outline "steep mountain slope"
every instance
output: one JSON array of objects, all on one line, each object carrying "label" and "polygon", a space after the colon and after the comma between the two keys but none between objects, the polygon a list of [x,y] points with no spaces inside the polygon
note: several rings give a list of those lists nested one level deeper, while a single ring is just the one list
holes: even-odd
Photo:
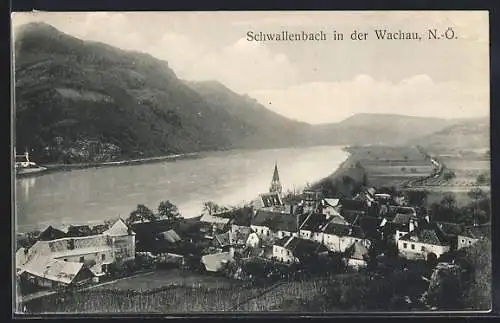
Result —
[{"label": "steep mountain slope", "polygon": [[478,149],[490,147],[490,121],[488,117],[466,120],[465,120],[429,135],[417,138],[409,141],[409,144],[418,144],[425,148],[438,149]]},{"label": "steep mountain slope", "polygon": [[455,121],[436,118],[427,118],[388,114],[357,114],[341,122],[333,124],[318,125],[315,130],[315,135],[325,143],[346,144],[386,144],[390,145],[397,144],[403,144],[410,139],[426,135],[443,129],[450,125],[455,123]]},{"label": "steep mountain slope", "polygon": [[104,44],[85,41],[69,36],[46,24],[35,23],[21,26],[16,35],[15,47],[16,117],[16,139],[18,147],[30,146],[38,157],[44,157],[41,152],[48,147],[56,146],[56,138],[62,138],[64,143],[73,142],[80,138],[89,138],[114,144],[121,148],[123,157],[136,157],[139,152],[146,156],[192,151],[261,146],[263,142],[268,146],[290,145],[295,137],[294,130],[287,134],[287,129],[294,129],[297,123],[258,107],[256,103],[251,103],[259,115],[271,114],[274,121],[281,123],[283,132],[279,137],[268,138],[261,130],[270,127],[271,122],[264,117],[261,123],[249,122],[248,112],[244,117],[208,103],[201,95],[176,77],[166,62],[145,54],[121,50]]}]

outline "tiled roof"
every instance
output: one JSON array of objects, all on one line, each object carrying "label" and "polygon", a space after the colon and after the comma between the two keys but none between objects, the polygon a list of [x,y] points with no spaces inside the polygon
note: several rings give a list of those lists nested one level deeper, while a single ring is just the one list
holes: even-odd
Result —
[{"label": "tiled roof", "polygon": [[[259,210],[256,215],[252,222],[252,225],[259,226],[264,226],[269,228],[274,231],[280,231],[296,232],[298,231],[297,224],[297,216],[283,213],[273,212],[263,210]],[[299,216],[299,224],[308,216],[303,214]]]},{"label": "tiled roof", "polygon": [[215,216],[209,214],[205,214],[201,217],[200,221],[203,222],[218,224],[226,224],[231,220],[228,218],[226,218]]},{"label": "tiled roof", "polygon": [[329,221],[327,220],[325,215],[316,213],[311,213],[302,224],[300,228],[302,230],[306,230],[314,232],[319,232],[320,229],[326,225]]},{"label": "tiled roof", "polygon": [[367,206],[366,202],[357,200],[349,199],[340,199],[340,204],[343,210],[356,211],[365,211],[367,210]]},{"label": "tiled roof", "polygon": [[84,263],[71,262],[67,262],[54,259],[47,257],[43,258],[39,257],[36,261],[31,261],[23,267],[23,272],[27,272],[33,275],[44,278],[49,280],[54,281],[62,282],[66,284],[70,284],[82,268]]},{"label": "tiled roof", "polygon": [[264,207],[267,207],[281,205],[281,201],[278,193],[272,192],[270,193],[264,193],[260,194],[260,197],[264,205]]},{"label": "tiled roof", "polygon": [[127,225],[120,219],[118,219],[110,228],[103,232],[104,235],[115,236],[121,236],[131,234],[131,233]]},{"label": "tiled roof", "polygon": [[349,256],[350,259],[354,259],[365,260],[368,254],[368,250],[362,243],[358,241],[346,250],[346,252]]},{"label": "tiled roof", "polygon": [[223,253],[210,254],[202,256],[201,262],[204,264],[207,271],[215,272],[221,270],[224,264],[224,263],[232,260],[232,258],[229,252],[221,252]]},{"label": "tiled roof", "polygon": [[400,238],[400,240],[414,242],[418,242],[422,243],[442,246],[447,245],[446,239],[438,230],[429,228],[422,228],[413,231],[404,236]]},{"label": "tiled roof", "polygon": [[287,240],[281,239],[277,244],[291,251],[293,255],[299,257],[307,255],[311,255],[317,253],[321,246],[319,243],[309,240],[299,238],[295,237],[287,237]]},{"label": "tiled roof", "polygon": [[173,230],[170,230],[160,233],[160,235],[163,239],[173,243],[180,241],[181,241],[181,239],[179,235]]},{"label": "tiled roof", "polygon": [[61,230],[55,228],[51,226],[48,226],[45,230],[40,233],[37,238],[39,240],[47,241],[62,238],[66,236],[66,233]]},{"label": "tiled roof", "polygon": [[365,234],[359,226],[355,226],[345,225],[334,223],[329,223],[325,229],[324,232],[326,234],[335,235],[340,237],[343,236],[348,236],[357,237],[363,239],[365,238]]},{"label": "tiled roof", "polygon": [[340,199],[328,198],[327,198],[323,199],[323,200],[326,206],[327,205],[333,207],[335,207],[339,205]]},{"label": "tiled roof", "polygon": [[412,219],[412,215],[408,214],[396,214],[396,215],[392,221],[395,224],[403,225],[407,225],[410,221]]}]

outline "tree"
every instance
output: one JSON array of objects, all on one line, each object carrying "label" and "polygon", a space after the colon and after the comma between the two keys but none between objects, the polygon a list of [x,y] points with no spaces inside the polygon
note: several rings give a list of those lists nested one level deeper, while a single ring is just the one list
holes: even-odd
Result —
[{"label": "tree", "polygon": [[411,205],[422,206],[426,204],[427,198],[429,194],[429,192],[425,190],[418,190],[414,191],[407,191],[406,194],[408,200],[408,204]]},{"label": "tree", "polygon": [[207,201],[203,203],[203,211],[206,212],[211,215],[216,213],[220,212],[222,208],[217,204],[212,201]]},{"label": "tree", "polygon": [[128,225],[129,224],[136,222],[144,222],[155,221],[157,218],[154,214],[149,208],[142,204],[137,205],[137,206],[136,210],[132,211],[126,221]]},{"label": "tree", "polygon": [[441,205],[442,205],[448,209],[451,210],[455,209],[456,205],[456,201],[455,194],[450,192],[445,194],[441,201]]},{"label": "tree", "polygon": [[479,212],[479,201],[486,198],[487,196],[485,192],[479,188],[475,188],[475,189],[470,190],[467,194],[470,198],[474,200],[474,215],[473,219],[474,221],[474,225],[477,225],[479,221],[478,222]]},{"label": "tree", "polygon": [[158,215],[162,218],[170,219],[174,219],[180,217],[177,206],[172,203],[168,200],[166,201],[161,201],[157,209],[158,211]]}]

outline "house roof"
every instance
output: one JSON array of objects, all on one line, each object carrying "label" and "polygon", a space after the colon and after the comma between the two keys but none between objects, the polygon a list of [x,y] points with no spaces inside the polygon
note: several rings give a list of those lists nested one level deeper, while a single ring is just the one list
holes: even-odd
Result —
[{"label": "house roof", "polygon": [[401,206],[390,206],[390,211],[399,214],[415,214],[416,212],[415,208],[411,207]]},{"label": "house roof", "polygon": [[85,225],[73,226],[73,225],[68,228],[68,231],[65,236],[68,237],[82,237],[92,235],[92,230],[89,225]]},{"label": "house roof", "polygon": [[324,198],[323,201],[325,205],[333,207],[337,207],[339,205],[340,199],[334,198]]},{"label": "house roof", "polygon": [[182,240],[178,234],[177,233],[177,232],[171,229],[171,230],[166,231],[159,234],[163,239],[168,241],[172,243],[178,242]]},{"label": "house roof", "polygon": [[231,239],[231,243],[234,244],[246,244],[248,238],[252,232],[252,229],[249,227],[239,227],[233,230],[232,229]]},{"label": "house roof", "polygon": [[349,224],[343,216],[339,215],[333,215],[335,216],[331,217],[330,222],[341,224],[347,225]]},{"label": "house roof", "polygon": [[346,250],[347,254],[349,254],[349,258],[352,259],[365,260],[365,259],[368,255],[368,248],[365,247],[360,241],[356,242]]},{"label": "house roof", "polygon": [[39,240],[46,241],[53,240],[65,237],[66,235],[67,234],[63,231],[58,229],[51,226],[48,226],[45,230],[40,233],[37,238]]},{"label": "house roof", "polygon": [[297,217],[299,217],[299,224],[306,219],[307,215],[305,214],[295,215],[291,215],[284,213],[275,212],[264,210],[258,210],[257,213],[252,222],[252,225],[259,226],[264,226],[269,228],[274,231],[280,231],[296,232],[298,231],[297,224]]},{"label": "house roof", "polygon": [[227,224],[230,220],[229,218],[225,218],[208,214],[204,214],[200,219],[200,222],[212,223],[217,224]]},{"label": "house roof", "polygon": [[368,232],[372,232],[377,231],[382,221],[382,219],[376,217],[370,216],[364,216],[359,218],[359,225],[362,229],[363,231]]},{"label": "house roof", "polygon": [[323,228],[329,221],[327,220],[325,215],[317,213],[312,213],[308,215],[308,216],[302,224],[300,228],[302,230],[306,230],[314,232],[319,232],[321,228]]},{"label": "house roof", "polygon": [[330,222],[326,227],[324,230],[325,235],[326,234],[340,236],[350,236],[359,238],[364,239],[365,235],[362,229],[358,226],[344,225]]},{"label": "house roof", "polygon": [[252,218],[253,218],[253,210],[250,208],[240,208],[229,212],[230,214],[230,218],[232,219],[232,223],[236,225],[243,226],[250,226]]},{"label": "house roof", "polygon": [[492,226],[488,225],[486,226],[482,226],[472,227],[474,226],[469,227],[465,227],[463,231],[462,231],[460,235],[468,237],[475,239],[481,239],[485,237],[489,237],[491,234],[491,227]]},{"label": "house roof", "polygon": [[231,261],[233,259],[229,252],[221,252],[223,253],[210,254],[202,256],[201,261],[204,264],[207,271],[215,272],[220,270],[225,262]]},{"label": "house roof", "polygon": [[342,210],[357,211],[366,211],[367,209],[367,205],[365,201],[359,200],[350,199],[346,199],[342,198],[344,199],[340,199],[340,204],[342,208]]},{"label": "house roof", "polygon": [[105,230],[102,234],[112,236],[122,236],[132,234],[131,230],[129,230],[129,228],[121,219],[117,219],[114,223],[109,229]]},{"label": "house roof", "polygon": [[422,243],[427,244],[442,246],[448,245],[446,238],[435,228],[419,228],[407,234],[400,238],[400,240],[412,242],[418,242]]},{"label": "house roof", "polygon": [[37,259],[29,262],[23,267],[22,272],[27,272],[33,275],[47,279],[53,281],[61,282],[66,284],[70,284],[83,267],[83,263],[71,262],[62,261],[48,257],[38,257]]},{"label": "house roof", "polygon": [[412,215],[410,214],[396,214],[396,215],[392,221],[394,224],[401,225],[405,225],[409,224],[410,220],[412,219]]},{"label": "house roof", "polygon": [[357,225],[361,217],[359,214],[353,213],[348,213],[350,212],[345,213],[343,212],[342,216],[345,220],[347,222],[352,225]]},{"label": "house roof", "polygon": [[449,235],[453,235],[455,236],[463,233],[464,229],[462,225],[454,223],[446,222],[436,222],[436,224],[443,233]]},{"label": "house roof", "polygon": [[271,192],[269,193],[263,193],[259,195],[265,207],[277,206],[282,204],[281,201],[279,194],[276,192]]},{"label": "house roof", "polygon": [[293,237],[286,237],[279,240],[275,244],[287,249],[291,251],[295,256],[300,258],[302,256],[314,254],[318,252],[322,245],[316,242],[309,240],[299,238],[291,236]]},{"label": "house roof", "polygon": [[27,249],[26,249],[22,247],[16,251],[16,268],[22,267],[26,262],[27,260]]},{"label": "house roof", "polygon": [[375,192],[376,194],[376,189],[373,187],[368,187],[365,191],[372,196],[374,196]]}]

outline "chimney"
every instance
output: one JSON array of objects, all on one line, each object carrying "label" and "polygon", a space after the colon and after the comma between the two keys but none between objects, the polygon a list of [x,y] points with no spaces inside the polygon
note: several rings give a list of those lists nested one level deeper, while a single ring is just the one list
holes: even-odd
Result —
[{"label": "chimney", "polygon": [[410,220],[409,225],[409,232],[412,232],[415,228],[415,226],[413,220]]},{"label": "chimney", "polygon": [[430,223],[430,219],[428,215],[426,215],[424,219],[425,219],[427,223]]}]

